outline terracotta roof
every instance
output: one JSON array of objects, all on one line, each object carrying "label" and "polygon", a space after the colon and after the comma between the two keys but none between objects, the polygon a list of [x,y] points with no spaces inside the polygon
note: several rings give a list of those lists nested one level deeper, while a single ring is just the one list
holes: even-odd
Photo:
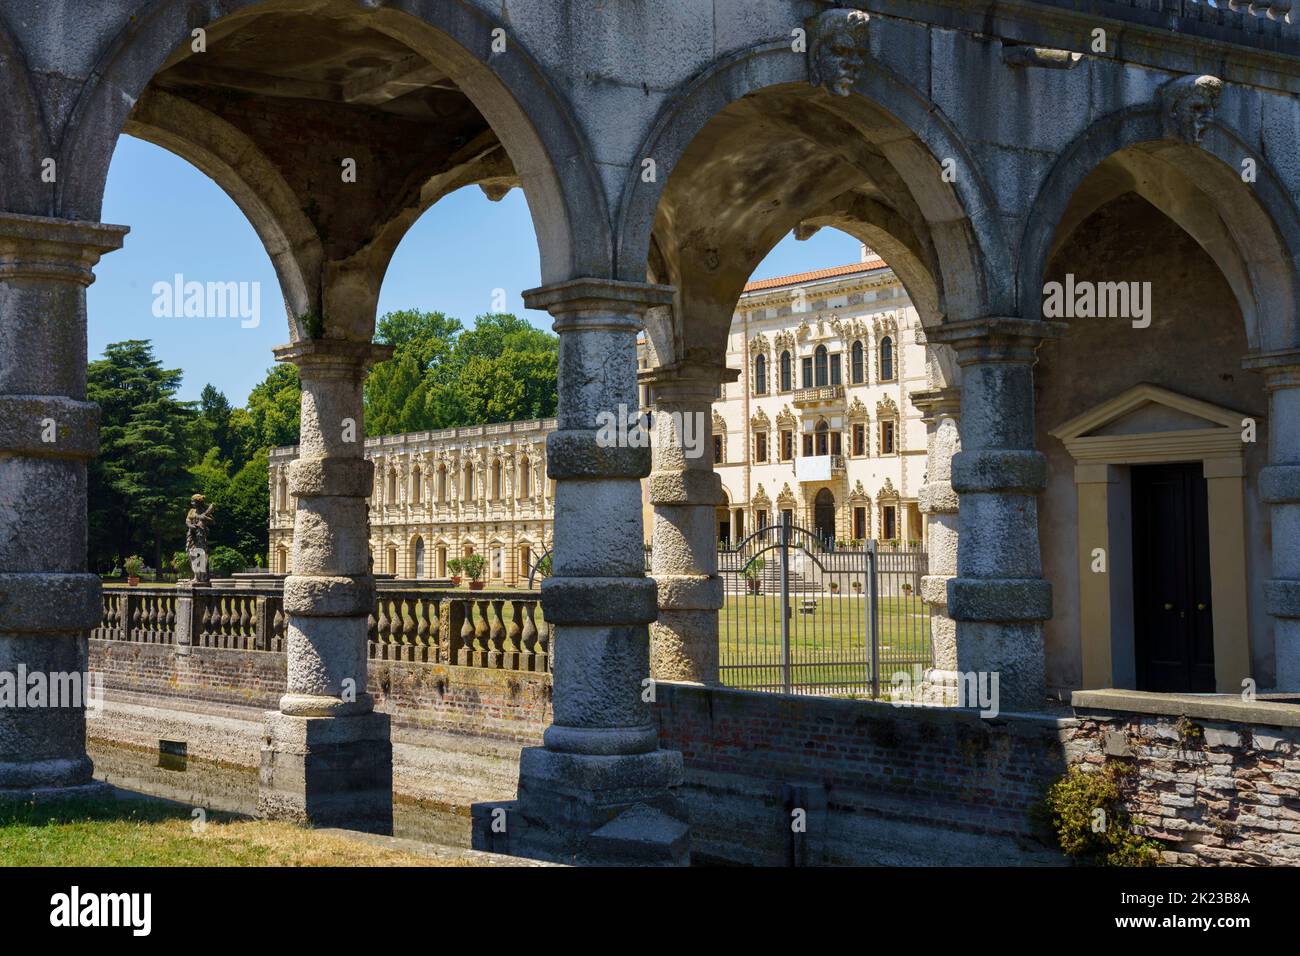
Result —
[{"label": "terracotta roof", "polygon": [[866,261],[796,274],[751,282],[745,285],[743,291],[745,293],[776,288],[783,286],[872,271],[888,267],[882,258],[874,257]]}]

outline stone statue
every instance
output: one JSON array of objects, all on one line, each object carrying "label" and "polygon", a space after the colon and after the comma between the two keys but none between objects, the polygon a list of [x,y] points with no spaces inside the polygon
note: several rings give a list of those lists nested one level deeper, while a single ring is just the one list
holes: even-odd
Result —
[{"label": "stone statue", "polygon": [[823,86],[834,95],[849,96],[865,67],[868,45],[868,33],[869,15],[863,11],[837,8],[825,11],[816,18],[813,35],[808,48],[809,62],[809,78],[814,86]]},{"label": "stone statue", "polygon": [[1177,139],[1195,145],[1200,144],[1213,119],[1223,88],[1223,83],[1219,78],[1207,75],[1195,76],[1188,75],[1174,80],[1164,85],[1160,91],[1160,100],[1163,130],[1166,138]]},{"label": "stone statue", "polygon": [[205,502],[205,497],[199,493],[191,497],[191,507],[186,516],[186,551],[190,561],[195,583],[204,584],[209,583],[208,558],[208,526],[213,520],[212,514],[215,506],[209,506],[206,511],[200,510]]}]

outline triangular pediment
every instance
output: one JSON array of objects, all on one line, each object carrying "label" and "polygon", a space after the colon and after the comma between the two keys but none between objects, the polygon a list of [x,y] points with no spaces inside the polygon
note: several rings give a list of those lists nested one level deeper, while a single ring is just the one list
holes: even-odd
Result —
[{"label": "triangular pediment", "polygon": [[1148,383],[1144,383],[1134,387],[1053,429],[1050,434],[1067,444],[1079,439],[1160,434],[1176,432],[1229,430],[1235,434],[1241,432],[1243,419],[1249,417],[1241,412],[1206,402]]}]

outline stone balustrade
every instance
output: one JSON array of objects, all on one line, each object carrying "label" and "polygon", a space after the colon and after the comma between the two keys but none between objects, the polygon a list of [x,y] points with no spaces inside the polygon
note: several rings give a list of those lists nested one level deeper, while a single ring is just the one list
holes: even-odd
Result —
[{"label": "stone balustrade", "polygon": [[[551,667],[552,627],[543,620],[539,595],[508,591],[453,589],[385,589],[378,590],[375,607],[368,619],[368,655],[370,660],[439,663],[494,669],[546,673]],[[219,586],[183,592],[192,596],[187,613],[179,589],[162,587],[103,588],[101,624],[91,631],[91,639],[174,645],[182,655],[192,646],[285,653],[286,620],[280,587]]]}]

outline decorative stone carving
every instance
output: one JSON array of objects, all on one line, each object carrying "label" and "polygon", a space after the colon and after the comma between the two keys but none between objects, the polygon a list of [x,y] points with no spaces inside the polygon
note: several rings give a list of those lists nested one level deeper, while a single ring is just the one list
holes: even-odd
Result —
[{"label": "decorative stone carving", "polygon": [[1174,80],[1164,85],[1160,91],[1160,103],[1163,131],[1167,138],[1181,140],[1190,144],[1200,145],[1212,121],[1223,89],[1223,83],[1219,78],[1208,75],[1193,76],[1189,75]]},{"label": "decorative stone carving", "polygon": [[884,483],[879,491],[877,495],[877,502],[891,500],[899,498],[899,494],[890,477],[886,476]]},{"label": "decorative stone carving", "polygon": [[856,396],[847,408],[847,416],[852,421],[866,421],[869,417],[869,412],[865,404]]},{"label": "decorative stone carving", "polygon": [[777,426],[783,429],[788,428],[793,429],[796,425],[796,418],[790,410],[787,404],[778,415],[776,421]]},{"label": "decorative stone carving", "polygon": [[765,430],[769,428],[770,424],[770,420],[762,408],[759,408],[751,418],[751,426],[755,429],[760,430]]},{"label": "decorative stone carving", "polygon": [[816,18],[808,49],[810,82],[815,86],[822,86],[834,95],[849,96],[865,67],[869,35],[869,16],[864,10],[832,9],[824,12]]}]

